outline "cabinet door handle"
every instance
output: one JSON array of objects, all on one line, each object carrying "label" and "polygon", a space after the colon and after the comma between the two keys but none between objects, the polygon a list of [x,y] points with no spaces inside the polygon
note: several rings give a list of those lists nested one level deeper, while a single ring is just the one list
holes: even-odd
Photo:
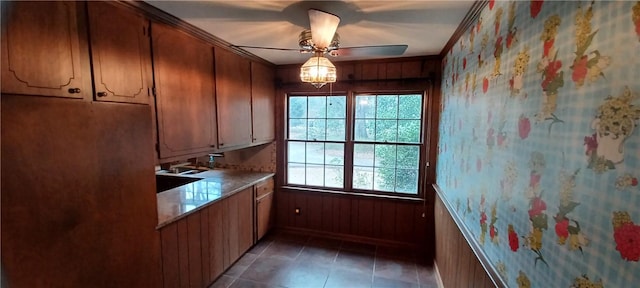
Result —
[{"label": "cabinet door handle", "polygon": [[97,95],[99,97],[105,97],[107,96],[107,92],[106,92],[100,91],[102,92],[98,92]]},{"label": "cabinet door handle", "polygon": [[70,94],[80,93],[81,91],[81,89],[79,88],[69,88],[68,91]]},{"label": "cabinet door handle", "polygon": [[257,139],[258,138],[253,138],[251,139],[255,142]]},{"label": "cabinet door handle", "polygon": [[224,143],[219,143],[219,146],[224,146]]}]

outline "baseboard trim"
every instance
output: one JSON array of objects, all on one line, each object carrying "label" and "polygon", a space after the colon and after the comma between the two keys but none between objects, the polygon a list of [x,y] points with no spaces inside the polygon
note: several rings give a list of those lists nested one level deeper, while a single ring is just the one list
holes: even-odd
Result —
[{"label": "baseboard trim", "polygon": [[339,240],[343,240],[381,246],[396,248],[403,248],[412,249],[426,255],[426,249],[417,243],[410,243],[388,240],[374,238],[347,234],[329,232],[295,227],[276,227],[274,230],[294,233],[327,238]]}]

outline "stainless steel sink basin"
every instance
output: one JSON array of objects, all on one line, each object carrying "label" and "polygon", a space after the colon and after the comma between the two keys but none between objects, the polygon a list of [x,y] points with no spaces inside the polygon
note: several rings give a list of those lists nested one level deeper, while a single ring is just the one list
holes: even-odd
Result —
[{"label": "stainless steel sink basin", "polygon": [[193,182],[204,179],[203,178],[191,177],[183,177],[175,175],[164,175],[156,174],[156,189],[158,193],[177,187]]},{"label": "stainless steel sink basin", "polygon": [[174,174],[186,175],[187,174],[195,174],[207,171],[210,169],[202,168],[196,168],[185,166],[179,166],[177,167],[173,167],[168,170],[162,170],[161,172],[165,173]]}]

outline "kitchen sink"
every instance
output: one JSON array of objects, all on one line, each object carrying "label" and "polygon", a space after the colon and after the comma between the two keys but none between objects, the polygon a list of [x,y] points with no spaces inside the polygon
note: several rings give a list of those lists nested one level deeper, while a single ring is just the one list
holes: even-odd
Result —
[{"label": "kitchen sink", "polygon": [[203,179],[204,178],[190,177],[183,177],[175,175],[162,175],[156,174],[156,192],[158,193],[177,187]]},{"label": "kitchen sink", "polygon": [[173,174],[195,174],[207,171],[210,169],[202,168],[195,168],[184,166],[179,166],[177,167],[173,167],[168,170],[163,170],[163,172]]}]

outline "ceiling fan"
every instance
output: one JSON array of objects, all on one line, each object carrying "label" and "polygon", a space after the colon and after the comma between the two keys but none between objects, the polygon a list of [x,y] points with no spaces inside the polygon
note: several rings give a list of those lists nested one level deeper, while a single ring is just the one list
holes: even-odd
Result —
[{"label": "ceiling fan", "polygon": [[299,49],[253,46],[237,45],[233,45],[234,47],[260,49],[290,51],[297,51],[301,53],[313,53],[319,55],[327,54],[331,56],[395,56],[402,55],[407,49],[408,45],[386,45],[370,46],[348,47],[340,47],[340,38],[336,31],[340,22],[340,17],[327,12],[312,8],[308,10],[310,29],[306,29],[301,32],[299,36]]}]

